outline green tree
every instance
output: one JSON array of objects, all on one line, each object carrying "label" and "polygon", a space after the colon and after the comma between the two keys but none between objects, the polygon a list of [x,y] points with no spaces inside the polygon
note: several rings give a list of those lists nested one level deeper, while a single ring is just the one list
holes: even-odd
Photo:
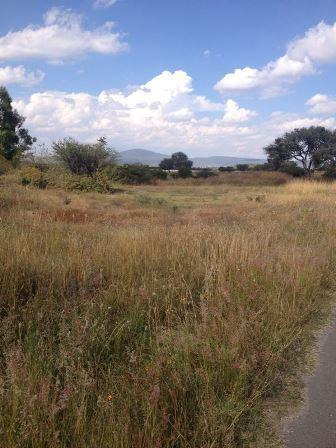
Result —
[{"label": "green tree", "polygon": [[12,106],[12,99],[5,87],[0,87],[0,155],[6,159],[11,161],[19,158],[21,154],[28,150],[37,139],[30,137],[28,130],[22,127],[25,120],[25,118],[18,113]]},{"label": "green tree", "polygon": [[180,170],[178,169],[182,168],[187,168],[191,169],[193,164],[193,163],[188,157],[185,153],[181,152],[177,152],[173,154],[172,154],[171,158],[173,162],[174,169]]},{"label": "green tree", "polygon": [[291,161],[295,161],[309,174],[324,163],[330,155],[331,147],[333,136],[332,132],[321,126],[312,126],[308,128],[298,128],[286,133],[281,137],[277,138],[273,143],[265,147],[264,150],[268,156],[268,161],[274,169],[280,169],[281,166]]},{"label": "green tree", "polygon": [[164,170],[170,170],[174,169],[173,166],[173,162],[172,158],[165,158],[159,163],[159,167]]},{"label": "green tree", "polygon": [[82,174],[91,176],[100,169],[105,167],[110,164],[115,164],[117,160],[117,152],[107,147],[107,143],[105,138],[101,138],[94,144],[84,144],[79,142],[72,138],[66,138],[64,139],[53,143],[53,149],[55,158],[69,169],[73,174],[82,175]]},{"label": "green tree", "polygon": [[179,176],[184,178],[192,176],[192,170],[191,170],[193,163],[184,152],[177,152],[172,154],[171,158],[166,158],[161,161],[159,165],[161,169],[172,170],[170,169],[178,170]]}]

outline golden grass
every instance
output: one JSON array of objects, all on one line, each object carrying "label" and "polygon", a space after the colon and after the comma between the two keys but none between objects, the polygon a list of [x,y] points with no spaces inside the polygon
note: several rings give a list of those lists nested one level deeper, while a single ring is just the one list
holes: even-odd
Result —
[{"label": "golden grass", "polygon": [[182,183],[130,188],[118,195],[71,194],[58,190],[33,190],[19,186],[3,176],[0,197],[0,290],[1,294],[0,421],[0,446],[8,448],[26,447],[127,448],[172,447],[176,448],[275,447],[276,438],[265,415],[266,402],[283,394],[312,339],[313,331],[328,311],[335,273],[336,213],[336,187],[332,184],[297,181],[278,186],[242,186],[201,182],[192,186]]}]

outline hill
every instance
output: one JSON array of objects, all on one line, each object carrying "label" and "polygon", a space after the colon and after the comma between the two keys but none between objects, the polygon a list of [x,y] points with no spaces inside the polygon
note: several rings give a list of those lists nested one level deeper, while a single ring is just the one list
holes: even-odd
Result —
[{"label": "hill", "polygon": [[132,149],[120,152],[120,162],[124,164],[130,164],[141,163],[147,165],[153,166],[157,166],[164,158],[169,157],[169,155],[156,152],[144,149]]},{"label": "hill", "polygon": [[[169,157],[169,155],[156,152],[144,149],[131,149],[124,151],[120,152],[120,162],[124,164],[131,164],[140,163],[152,166],[157,166],[164,157]],[[224,156],[211,156],[209,157],[198,157],[192,158],[195,167],[212,167],[227,166],[239,164],[260,164],[266,161],[263,159],[257,159],[236,157]]]}]

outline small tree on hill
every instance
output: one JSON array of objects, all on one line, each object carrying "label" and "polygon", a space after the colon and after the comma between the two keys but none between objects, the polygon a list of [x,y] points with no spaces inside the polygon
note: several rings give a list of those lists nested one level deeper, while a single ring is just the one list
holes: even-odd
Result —
[{"label": "small tree on hill", "polygon": [[36,140],[30,136],[28,130],[22,127],[25,120],[25,118],[18,113],[12,106],[12,99],[5,87],[0,87],[0,155],[6,159],[11,161],[18,158],[33,145]]},{"label": "small tree on hill", "polygon": [[71,138],[66,138],[53,144],[53,149],[56,160],[57,160],[63,164],[73,173],[79,175],[87,175],[92,176],[95,172],[111,163],[116,163],[117,157],[117,152],[107,147],[107,143],[105,138],[101,138],[94,144],[83,144]]}]

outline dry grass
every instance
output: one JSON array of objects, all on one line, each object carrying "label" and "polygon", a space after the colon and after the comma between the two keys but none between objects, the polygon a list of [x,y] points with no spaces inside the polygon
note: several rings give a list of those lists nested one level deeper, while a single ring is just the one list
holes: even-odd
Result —
[{"label": "dry grass", "polygon": [[42,447],[195,448],[272,447],[277,443],[263,412],[267,401],[282,394],[312,340],[312,332],[328,311],[335,273],[336,213],[336,188],[333,184],[294,182],[279,186],[242,186],[202,183],[190,186],[182,183],[136,188],[114,196],[93,194],[71,195],[60,190],[38,191],[17,186],[9,177],[3,177],[0,198],[0,289],[1,293],[0,416],[0,448]]},{"label": "dry grass", "polygon": [[250,171],[246,172],[240,172],[222,172],[215,176],[204,179],[200,178],[170,179],[168,181],[162,181],[161,184],[180,185],[219,185],[223,184],[245,186],[260,186],[281,185],[286,183],[292,178],[288,175],[280,172]]}]

